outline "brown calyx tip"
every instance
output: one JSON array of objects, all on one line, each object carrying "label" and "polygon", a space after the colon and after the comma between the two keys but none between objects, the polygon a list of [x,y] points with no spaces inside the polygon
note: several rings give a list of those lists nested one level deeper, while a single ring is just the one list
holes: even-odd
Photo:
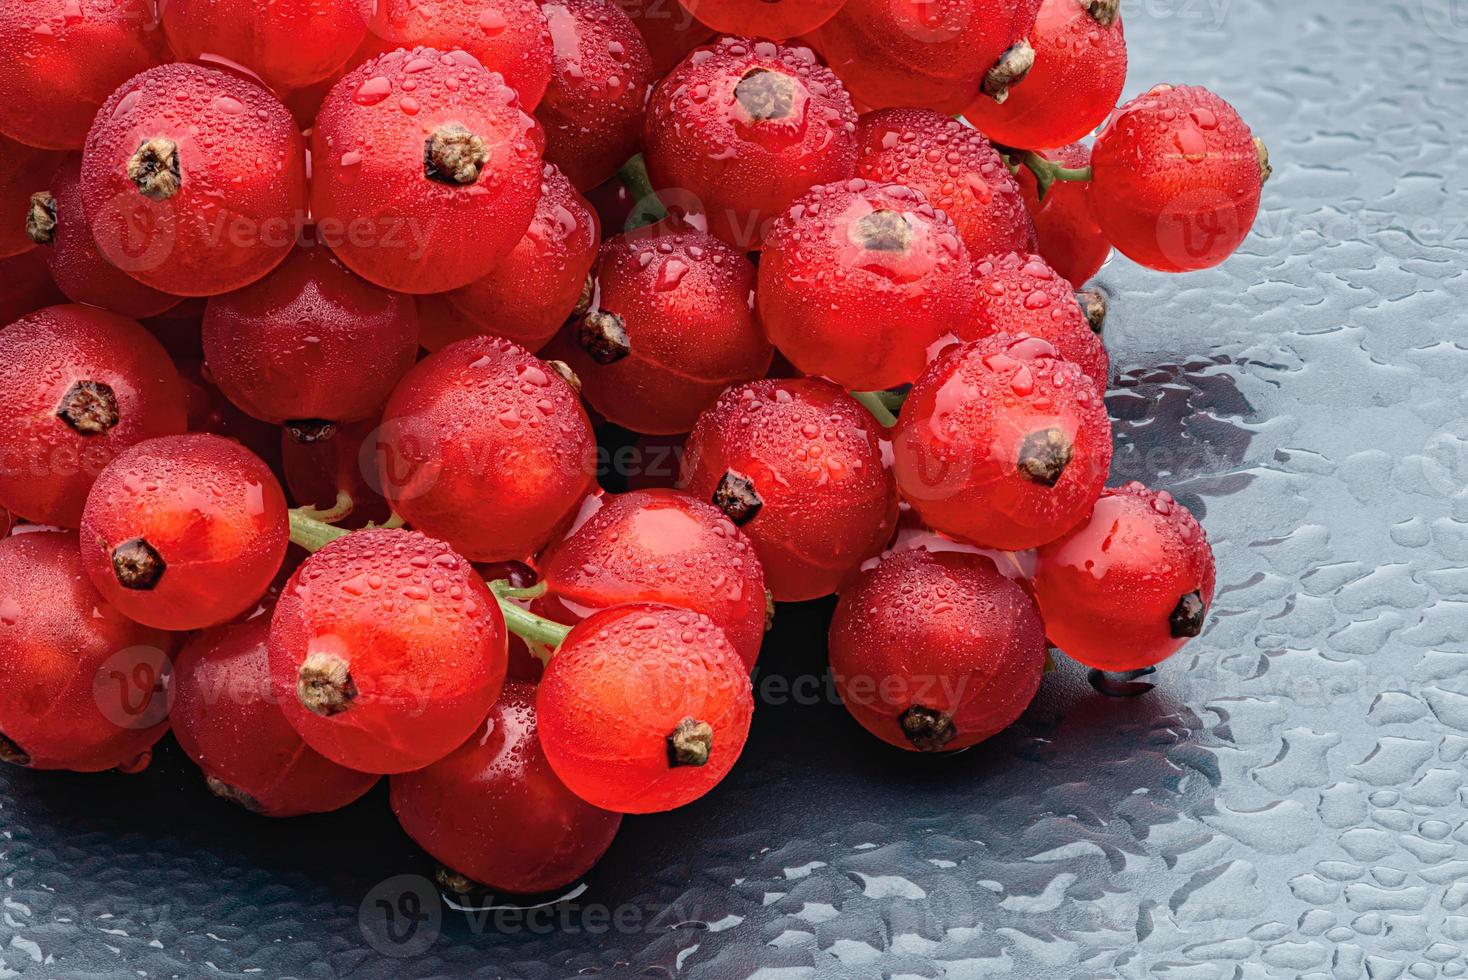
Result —
[{"label": "brown calyx tip", "polygon": [[938,710],[914,704],[902,713],[898,720],[904,735],[914,747],[923,752],[941,752],[958,734],[951,717],[947,714]]},{"label": "brown calyx tip", "polygon": [[68,389],[57,408],[56,415],[76,432],[86,436],[103,434],[118,424],[120,420],[120,412],[113,389],[108,384],[87,380],[78,380]]},{"label": "brown calyx tip", "polygon": [[905,218],[901,213],[887,209],[879,209],[864,216],[857,221],[853,229],[854,242],[866,250],[901,254],[908,250],[912,237],[912,232]]},{"label": "brown calyx tip", "polygon": [[337,431],[337,424],[329,420],[319,419],[298,419],[285,421],[284,426],[288,434],[297,442],[303,444],[313,444],[327,441],[334,437]]},{"label": "brown calyx tip", "polygon": [[1018,466],[1021,472],[1032,481],[1047,487],[1055,487],[1073,457],[1073,445],[1069,437],[1059,428],[1053,427],[1031,433],[1022,444],[1018,460]]},{"label": "brown calyx tip", "polygon": [[632,350],[630,337],[626,329],[624,320],[617,314],[602,309],[587,313],[582,319],[578,331],[578,339],[581,347],[597,363],[607,365],[614,363],[630,355]]},{"label": "brown calyx tip", "polygon": [[1181,597],[1169,617],[1169,621],[1171,636],[1179,639],[1196,637],[1201,635],[1206,617],[1206,606],[1198,592],[1194,591]]},{"label": "brown calyx tip", "polygon": [[762,68],[753,68],[735,85],[735,98],[751,119],[758,122],[788,119],[793,113],[795,97],[794,81],[788,75]]},{"label": "brown calyx tip", "polygon": [[1262,139],[1256,136],[1253,140],[1259,163],[1260,170],[1261,184],[1266,183],[1272,175],[1273,170],[1269,157],[1269,153],[1266,145]]},{"label": "brown calyx tip", "polygon": [[144,538],[138,537],[119,544],[112,551],[111,560],[116,578],[124,588],[137,591],[149,591],[156,587],[167,568],[167,564],[157,550]]},{"label": "brown calyx tip", "polygon": [[322,717],[331,717],[349,709],[358,692],[349,670],[347,662],[335,654],[317,652],[309,654],[299,669],[297,691],[300,702],[311,712]]},{"label": "brown calyx tip", "polygon": [[568,318],[573,320],[583,316],[591,309],[595,295],[596,279],[594,273],[588,273],[583,285],[582,290],[575,307]]},{"label": "brown calyx tip", "polygon": [[583,387],[581,381],[569,364],[560,360],[551,360],[546,362],[546,366],[550,368],[553,373],[560,377],[579,395]]},{"label": "brown calyx tip", "polygon": [[690,766],[704,766],[710,758],[714,731],[708,723],[687,717],[680,722],[668,739],[668,749],[669,763],[671,767]]},{"label": "brown calyx tip", "polygon": [[54,197],[48,190],[31,194],[26,221],[26,232],[29,239],[37,245],[49,245],[54,243],[56,228],[56,202]]},{"label": "brown calyx tip", "polygon": [[480,886],[466,875],[441,865],[435,870],[435,882],[444,890],[456,895],[468,895],[477,890]]},{"label": "brown calyx tip", "polygon": [[181,186],[181,169],[177,143],[165,137],[154,137],[144,141],[127,164],[127,175],[144,196],[156,201],[166,200],[177,194]]},{"label": "brown calyx tip", "polygon": [[775,599],[771,590],[765,589],[765,616],[764,631],[767,633],[771,631],[774,625],[777,608]]},{"label": "brown calyx tip", "polygon": [[14,742],[0,733],[0,762],[25,767],[30,765],[31,759],[29,755]]},{"label": "brown calyx tip", "polygon": [[1009,89],[1024,80],[1034,65],[1035,52],[1027,40],[1021,40],[1003,53],[998,61],[986,74],[981,87],[984,93],[1000,104],[1007,100]]},{"label": "brown calyx tip", "polygon": [[1102,26],[1109,26],[1115,23],[1120,11],[1120,0],[1082,0],[1083,4],[1093,20]]},{"label": "brown calyx tip", "polygon": [[447,123],[434,132],[425,142],[424,159],[424,172],[428,179],[449,185],[464,186],[476,183],[489,159],[488,147],[484,140],[459,123]]},{"label": "brown calyx tip", "polygon": [[244,791],[232,786],[213,776],[208,776],[206,780],[206,784],[211,792],[219,798],[237,805],[252,813],[261,813],[264,809],[263,805],[255,798]]},{"label": "brown calyx tip", "polygon": [[712,495],[711,502],[722,511],[738,526],[742,526],[755,518],[761,510],[763,503],[751,478],[732,469],[724,474]]},{"label": "brown calyx tip", "polygon": [[1076,299],[1092,331],[1098,335],[1102,334],[1108,310],[1108,294],[1097,286],[1089,286],[1076,292]]}]

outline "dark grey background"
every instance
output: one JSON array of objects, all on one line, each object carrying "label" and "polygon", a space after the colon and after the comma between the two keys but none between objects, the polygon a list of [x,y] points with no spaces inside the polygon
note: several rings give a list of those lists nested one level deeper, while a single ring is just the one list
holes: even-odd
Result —
[{"label": "dark grey background", "polygon": [[[1465,415],[1468,182],[1468,0],[1125,0],[1134,92],[1160,81],[1204,83],[1229,98],[1271,146],[1276,169],[1257,228],[1240,254],[1219,270],[1171,278],[1113,260],[1100,279],[1118,293],[1108,331],[1120,378],[1110,400],[1119,424],[1117,476],[1164,485],[1204,516],[1219,557],[1219,595],[1207,635],[1161,669],[1158,688],[1141,699],[1103,698],[1072,665],[1047,678],[1039,701],[1015,731],[954,759],[915,758],[866,738],[834,703],[762,703],[746,760],[715,794],[678,813],[631,821],[581,897],[549,913],[471,918],[438,910],[402,945],[385,936],[382,898],[398,909],[429,866],[395,826],[381,791],[335,816],[272,824],[215,801],[174,747],[142,777],[0,773],[0,977],[566,977],[583,973],[783,980],[810,977],[1432,978],[1464,976],[1468,934],[1468,835],[1462,786],[1468,738],[1468,425]],[[821,674],[827,605],[782,612],[761,679]]]}]

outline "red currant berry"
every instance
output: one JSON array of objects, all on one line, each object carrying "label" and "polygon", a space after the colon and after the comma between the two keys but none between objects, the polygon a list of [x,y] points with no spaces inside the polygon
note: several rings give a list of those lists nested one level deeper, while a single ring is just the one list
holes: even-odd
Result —
[{"label": "red currant berry", "polygon": [[728,390],[700,420],[689,438],[680,483],[696,498],[713,502],[751,538],[760,557],[769,590],[779,602],[803,601],[831,594],[856,573],[860,562],[880,551],[892,534],[898,512],[893,475],[884,461],[884,443],[878,424],[869,412],[837,386],[819,379],[763,380]]},{"label": "red currant berry", "polygon": [[777,222],[762,256],[757,297],[760,318],[772,342],[803,373],[828,377],[849,390],[879,390],[912,382],[927,363],[930,347],[972,317],[976,285],[969,255],[951,220],[916,191],[897,185],[872,184],[857,180],[814,188]]},{"label": "red currant berry", "polygon": [[98,474],[122,451],[143,440],[184,432],[187,424],[184,389],[177,371],[160,344],[135,322],[91,307],[64,305],[38,311],[0,330],[0,456],[7,463],[0,471],[0,504],[31,522],[77,527],[88,493]]},{"label": "red currant berry", "polygon": [[506,669],[506,629],[498,605],[472,567],[445,544],[412,531],[364,529],[337,539],[306,560],[285,585],[274,615],[269,642],[272,689],[291,723],[312,748],[339,764],[364,772],[395,773],[416,770],[445,757],[479,728],[500,693]]},{"label": "red currant berry", "polygon": [[486,69],[464,51],[399,50],[367,62],[340,80],[324,101],[312,135],[312,209],[319,237],[356,273],[382,287],[410,293],[433,293],[464,286],[484,276],[512,250],[529,227],[539,194],[541,161],[533,125],[500,75]]},{"label": "red currant berry", "polygon": [[839,694],[853,717],[872,734],[899,748],[927,752],[958,751],[988,739],[1016,721],[1034,697],[1043,675],[1047,649],[1044,629],[1035,603],[1020,585],[1002,575],[988,557],[951,551],[933,553],[920,548],[885,557],[842,594],[830,629],[830,664]]},{"label": "red currant berry", "polygon": [[647,46],[633,22],[622,11],[615,0],[547,0],[541,5],[554,42],[554,68],[549,87],[535,114],[545,128],[546,156],[581,190],[587,190],[609,179],[637,151],[649,89],[657,78]]},{"label": "red currant berry", "polygon": [[182,61],[193,61],[205,56],[227,59],[250,70],[278,92],[303,88],[327,79],[343,67],[366,38],[375,0],[274,0],[268,4],[252,0],[164,0],[160,5],[161,23],[174,54]]},{"label": "red currant berry", "polygon": [[99,107],[120,84],[164,60],[165,44],[151,0],[110,0],[104,3],[80,3],[76,0],[0,0],[0,115],[0,133],[30,145],[54,149],[80,149]]},{"label": "red currant berry", "polygon": [[205,433],[150,439],[124,452],[101,473],[88,496],[81,527],[83,565],[100,593],[131,619],[158,628],[182,631],[220,624],[250,608],[265,591],[281,567],[290,534],[284,496],[274,475],[258,456],[233,441]]},{"label": "red currant berry", "polygon": [[617,0],[618,4],[640,30],[652,58],[656,77],[666,76],[688,53],[714,40],[718,32],[699,21],[685,10],[674,8],[665,0]]},{"label": "red currant berry", "polygon": [[1080,367],[1103,395],[1109,386],[1109,358],[1100,337],[1081,308],[1072,284],[1062,278],[1037,255],[1011,254],[984,259],[975,267],[980,281],[973,327],[958,331],[964,340],[970,340],[1002,333],[1025,333],[1050,343],[1061,357]]},{"label": "red currant berry", "polygon": [[1119,251],[1140,264],[1162,271],[1181,272],[1216,266],[1234,252],[1250,231],[1258,211],[1262,186],[1269,173],[1267,152],[1232,107],[1212,92],[1198,87],[1159,86],[1121,107],[1098,136],[1091,157],[1093,174],[1089,196],[1092,210],[1103,233]]},{"label": "red currant berry", "polygon": [[487,276],[443,297],[461,317],[436,317],[425,323],[425,345],[434,350],[471,334],[461,332],[467,325],[475,334],[486,333],[507,338],[534,352],[545,346],[570,316],[590,300],[589,277],[601,240],[599,219],[589,203],[553,164],[546,164],[542,173],[541,196],[531,227],[512,252]]},{"label": "red currant berry", "polygon": [[722,630],[747,667],[753,670],[765,633],[767,614],[764,575],[751,541],[711,504],[674,490],[650,489],[606,497],[598,510],[563,540],[550,547],[537,563],[550,592],[533,606],[537,612],[559,623],[575,624],[593,613],[621,604],[653,601],[705,614]]},{"label": "red currant berry", "polygon": [[548,365],[516,345],[498,338],[478,337],[455,343],[419,363],[402,381],[387,405],[377,447],[382,489],[394,511],[419,530],[449,542],[461,554],[476,562],[522,560],[536,553],[571,521],[582,500],[595,486],[596,445],[592,429],[574,389]]},{"label": "red currant berry", "polygon": [[844,5],[847,0],[678,0],[682,7],[697,17],[699,21],[722,33],[731,34],[753,34],[763,37],[783,39],[811,32],[831,19]]},{"label": "red currant berry", "polygon": [[127,619],[99,595],[82,572],[76,533],[39,530],[0,539],[0,676],[0,761],[43,769],[65,769],[86,772],[129,766],[146,755],[168,728],[167,678],[172,637]]},{"label": "red currant berry", "polygon": [[862,115],[859,126],[860,154],[858,173],[870,181],[900,183],[921,192],[935,208],[941,208],[952,220],[975,262],[991,254],[1035,251],[1035,228],[1025,208],[1019,186],[1000,155],[981,134],[955,120],[928,109],[886,109]]},{"label": "red currant berry", "polygon": [[1030,53],[1026,39],[1035,22],[1041,0],[851,0],[811,38],[860,104],[873,108],[922,105],[950,115],[963,110],[983,91],[998,95],[1024,75]]},{"label": "red currant berry", "polygon": [[964,112],[966,118],[993,140],[1008,146],[1033,149],[1062,146],[1088,135],[1109,116],[1121,95],[1127,71],[1127,53],[1118,0],[1080,3],[1076,0],[1042,0],[1035,26],[1028,38],[1034,52],[1033,65],[1021,83],[1010,89],[1002,102],[986,94],[978,97]]},{"label": "red currant berry", "polygon": [[291,498],[300,505],[326,510],[336,507],[340,495],[346,493],[353,505],[349,516],[333,523],[346,528],[360,528],[369,523],[381,525],[391,517],[390,508],[380,492],[375,470],[376,460],[371,448],[364,452],[364,445],[378,436],[378,420],[370,420],[334,426],[329,434],[316,430],[325,437],[304,441],[288,431],[280,431],[279,440],[283,475]]},{"label": "red currant berry", "polygon": [[747,668],[720,629],[704,615],[663,605],[646,603],[620,606],[592,615],[574,628],[549,663],[539,687],[536,703],[543,749],[555,773],[573,793],[595,806],[621,813],[652,813],[682,806],[706,794],[729,773],[744,748],[754,703]]},{"label": "red currant berry", "polygon": [[806,48],[728,36],[688,57],[656,87],[649,104],[645,137],[648,176],[669,204],[679,205],[681,196],[691,196],[684,210],[705,214],[709,231],[741,250],[759,249],[773,223],[812,186],[852,178],[856,168],[855,110],[839,80]]},{"label": "red currant berry", "polygon": [[31,196],[25,225],[31,241],[48,248],[43,250],[52,279],[72,302],[104,308],[125,316],[139,319],[158,315],[178,305],[180,297],[156,290],[121,271],[101,254],[86,221],[80,185],[80,157],[72,155],[49,182],[50,190],[37,192]]},{"label": "red currant berry", "polygon": [[1111,429],[1105,406],[1094,382],[1040,338],[1002,334],[952,349],[932,364],[910,391],[893,434],[894,467],[899,491],[931,528],[983,547],[1022,551],[1055,539],[1083,520],[1102,491],[1111,461]]},{"label": "red currant berry", "polygon": [[379,777],[339,766],[309,747],[290,724],[271,692],[268,646],[273,603],[243,622],[219,626],[194,633],[175,659],[171,728],[181,747],[201,769],[212,792],[255,813],[275,817],[329,812],[346,806],[366,793]]},{"label": "red currant berry", "polygon": [[30,211],[32,194],[42,190],[51,183],[51,176],[67,159],[63,154],[34,148],[10,140],[0,134],[0,212],[8,219],[0,223],[0,260],[32,250],[36,243],[29,234],[26,222],[16,218]]},{"label": "red currant berry", "polygon": [[230,400],[253,417],[311,434],[319,433],[324,424],[358,421],[377,415],[401,377],[414,363],[418,353],[418,320],[413,298],[374,287],[343,268],[325,248],[298,249],[283,265],[262,280],[243,289],[210,300],[203,323],[203,348],[213,379]]},{"label": "red currant berry", "polygon": [[1215,564],[1207,536],[1194,517],[1165,491],[1152,491],[1137,482],[1105,492],[1089,518],[1063,537],[1039,549],[1034,584],[1050,640],[1076,660],[1104,671],[1124,671],[1145,668],[1164,660],[1201,632],[1214,596]]},{"label": "red currant berry", "polygon": [[248,416],[228,399],[208,377],[207,367],[197,354],[176,359],[185,388],[189,422],[188,431],[217,435],[239,443],[261,458],[273,472],[280,472],[280,450],[281,428]]},{"label": "red currant berry", "polygon": [[535,707],[536,687],[525,683],[509,683],[481,729],[451,755],[419,771],[391,777],[391,807],[407,834],[451,872],[499,891],[523,894],[547,892],[574,883],[598,862],[610,846],[622,821],[621,815],[594,807],[569,791],[552,770],[540,743]]},{"label": "red currant berry", "polygon": [[[1025,204],[1034,221],[1039,253],[1060,274],[1079,288],[1097,273],[1110,255],[1111,245],[1097,224],[1089,202],[1089,182],[1057,181],[1051,185],[1043,200],[1039,198],[1037,181],[1029,167],[1020,167],[1018,178]],[[1083,143],[1073,143],[1059,149],[1039,151],[1041,156],[1066,168],[1083,169],[1090,166],[1090,148]]]},{"label": "red currant berry", "polygon": [[610,239],[601,248],[593,307],[584,317],[570,323],[552,350],[573,368],[589,404],[610,421],[641,433],[674,434],[686,432],[728,385],[762,377],[771,361],[773,351],[756,321],[753,306],[756,272],[746,256],[708,234],[687,229],[665,231],[652,237],[630,234]]},{"label": "red currant berry", "polygon": [[190,64],[171,64],[152,69],[123,84],[101,109],[87,138],[80,177],[86,216],[101,253],[117,267],[150,287],[176,295],[201,296],[227,292],[259,279],[285,259],[295,241],[295,229],[306,208],[305,144],[289,112],[266,90],[234,73]]},{"label": "red currant berry", "polygon": [[0,260],[0,324],[9,324],[46,307],[68,303],[67,297],[56,287],[47,267],[46,254],[38,249]]}]

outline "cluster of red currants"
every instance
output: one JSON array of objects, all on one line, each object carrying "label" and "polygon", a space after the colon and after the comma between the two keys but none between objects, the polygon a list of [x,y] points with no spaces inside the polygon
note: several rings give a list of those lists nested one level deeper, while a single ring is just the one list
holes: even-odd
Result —
[{"label": "cluster of red currants", "polygon": [[[1158,663],[1202,631],[1215,586],[1207,535],[1171,496],[1134,484],[1106,490],[1112,453],[1103,293],[1081,288],[1115,249],[1159,271],[1203,269],[1231,255],[1253,224],[1269,162],[1230,105],[1204,88],[1159,86],[1117,109],[1127,58],[1117,0],[685,0],[679,17],[651,0],[277,0],[110,0],[0,0],[0,253],[0,738],[0,759],[37,769],[136,770],[168,729],[222,797],[272,817],[336,809],[390,774],[392,805],[407,832],[463,881],[526,894],[563,886],[592,867],[626,815],[684,806],[716,786],[740,757],[754,712],[750,677],[776,605],[840,594],[830,635],[830,665],[843,701],[862,726],[902,749],[953,752],[1014,723],[1040,687],[1050,642],[1091,668],[1129,672]],[[676,485],[602,493],[595,419],[653,437],[688,433]]]}]

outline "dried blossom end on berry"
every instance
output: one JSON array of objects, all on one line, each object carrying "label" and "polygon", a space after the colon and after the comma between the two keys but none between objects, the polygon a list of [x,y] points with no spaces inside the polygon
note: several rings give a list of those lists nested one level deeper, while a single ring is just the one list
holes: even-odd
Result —
[{"label": "dried blossom end on berry", "polygon": [[668,739],[669,763],[671,767],[706,765],[710,758],[714,733],[712,727],[707,723],[689,717],[682,720]]},{"label": "dried blossom end on berry", "polygon": [[336,655],[317,652],[309,655],[299,669],[297,692],[302,705],[314,714],[324,717],[332,717],[348,710],[357,696],[358,692],[346,662]]},{"label": "dried blossom end on berry", "polygon": [[1032,433],[1023,441],[1018,461],[1018,468],[1033,482],[1053,488],[1059,481],[1074,455],[1074,445],[1062,430],[1053,427]]},{"label": "dried blossom end on berry", "polygon": [[1175,638],[1192,638],[1201,635],[1206,616],[1206,606],[1198,592],[1194,591],[1181,597],[1169,618],[1171,635]]},{"label": "dried blossom end on berry", "polygon": [[105,383],[82,380],[74,383],[64,396],[55,414],[75,431],[83,435],[99,435],[108,431],[118,424],[121,418],[114,390]]},{"label": "dried blossom end on berry", "polygon": [[26,232],[28,239],[37,245],[50,245],[54,243],[56,235],[56,199],[49,190],[31,194],[26,221]]},{"label": "dried blossom end on berry", "polygon": [[950,716],[940,711],[915,704],[906,710],[899,719],[902,731],[915,748],[924,752],[941,752],[959,734]]},{"label": "dried blossom end on berry", "polygon": [[127,176],[145,197],[155,201],[165,201],[179,193],[182,182],[181,168],[177,143],[166,137],[156,137],[144,141],[127,163]]},{"label": "dried blossom end on berry", "polygon": [[113,570],[118,582],[126,589],[138,591],[150,591],[156,587],[167,568],[167,564],[157,550],[145,538],[134,538],[119,545],[113,550],[111,558]]}]

